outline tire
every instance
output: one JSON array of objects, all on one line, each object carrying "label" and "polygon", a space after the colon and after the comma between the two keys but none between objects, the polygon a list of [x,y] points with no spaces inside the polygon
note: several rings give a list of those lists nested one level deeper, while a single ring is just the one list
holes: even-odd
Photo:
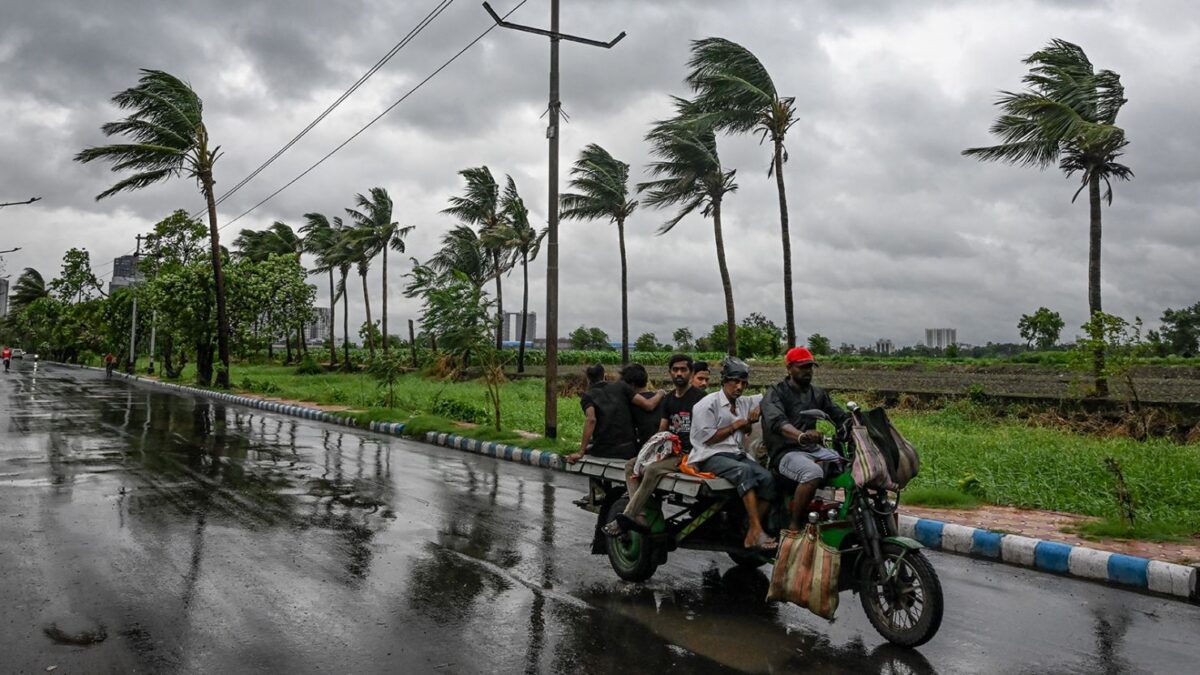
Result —
[{"label": "tire", "polygon": [[733,562],[739,567],[751,569],[757,569],[770,562],[770,558],[760,554],[752,554],[729,552],[728,555]]},{"label": "tire", "polygon": [[898,582],[899,588],[885,587],[879,579],[879,571],[864,556],[865,576],[860,587],[860,602],[873,627],[889,642],[905,647],[917,647],[932,639],[940,627],[944,606],[942,589],[935,570],[920,551],[906,549],[896,544],[883,543],[882,550],[888,572],[895,575],[889,587]]},{"label": "tire", "polygon": [[[642,534],[635,532],[627,532],[624,536],[618,537],[605,536],[605,546],[611,566],[621,579],[633,582],[642,582],[648,580],[656,571],[658,564],[653,547]],[[628,497],[622,497],[609,506],[605,514],[604,523],[612,522],[618,514],[622,513],[628,503]]]}]

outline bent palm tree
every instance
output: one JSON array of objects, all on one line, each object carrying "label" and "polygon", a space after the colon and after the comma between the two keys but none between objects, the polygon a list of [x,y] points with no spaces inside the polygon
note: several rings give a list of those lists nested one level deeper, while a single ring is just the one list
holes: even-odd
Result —
[{"label": "bent palm tree", "polygon": [[482,166],[462,170],[458,173],[465,179],[466,187],[463,196],[450,197],[450,206],[441,212],[456,217],[467,224],[477,226],[485,249],[491,258],[491,271],[496,283],[496,302],[497,312],[496,335],[496,349],[502,348],[503,326],[503,302],[501,276],[511,268],[504,260],[508,252],[500,247],[500,238],[493,237],[483,241],[482,236],[503,226],[504,220],[501,210],[499,187],[488,167]]},{"label": "bent palm tree", "polygon": [[564,194],[560,199],[562,207],[561,218],[566,219],[591,220],[606,219],[617,225],[621,267],[622,362],[629,363],[628,300],[628,279],[625,240],[625,222],[638,206],[638,202],[630,200],[628,192],[629,165],[614,158],[603,148],[595,144],[590,144],[584,148],[571,170],[570,188],[577,192]]},{"label": "bent palm tree", "polygon": [[462,272],[476,288],[482,287],[493,275],[493,269],[489,253],[485,251],[479,237],[474,230],[465,225],[458,225],[442,236],[441,247],[426,263],[430,268],[441,274],[450,274],[455,271]]},{"label": "bent palm tree", "polygon": [[[1068,177],[1081,172],[1081,183],[1072,201],[1086,188],[1089,194],[1090,211],[1088,285],[1089,311],[1093,318],[1102,311],[1101,294],[1101,198],[1112,204],[1112,179],[1128,180],[1134,175],[1130,168],[1117,162],[1128,142],[1123,129],[1115,125],[1116,116],[1126,101],[1119,75],[1109,70],[1096,71],[1081,47],[1055,38],[1046,48],[1027,57],[1023,62],[1031,66],[1030,72],[1021,79],[1029,87],[1023,92],[1002,92],[996,104],[1002,112],[989,130],[1003,142],[994,146],[967,148],[962,154],[986,161],[996,161],[1021,166],[1035,166],[1042,170],[1056,163]],[[1107,396],[1103,352],[1097,352],[1094,363],[1096,395]],[[1101,181],[1106,186],[1102,198]]]},{"label": "bent palm tree", "polygon": [[75,160],[84,163],[103,159],[113,163],[112,170],[117,172],[129,170],[134,172],[98,195],[97,201],[124,191],[140,189],[183,174],[196,180],[206,200],[209,219],[209,232],[217,310],[218,353],[222,366],[217,372],[217,386],[228,389],[230,360],[229,343],[229,326],[214,191],[213,166],[220,155],[219,146],[212,146],[203,120],[201,99],[187,83],[163,71],[143,70],[138,85],[115,95],[112,100],[120,109],[133,111],[124,120],[104,124],[101,129],[106,136],[127,136],[133,142],[85,148],[75,156]]},{"label": "bent palm tree", "polygon": [[789,159],[784,143],[787,132],[796,123],[793,97],[780,97],[768,72],[755,55],[737,43],[721,38],[713,37],[694,41],[688,66],[692,70],[685,79],[695,93],[693,104],[716,130],[737,133],[755,132],[762,141],[771,140],[773,154],[767,176],[775,175],[778,195],[783,259],[785,318],[788,345],[797,345],[794,313],[789,218],[782,166]]},{"label": "bent palm tree", "polygon": [[355,224],[368,258],[382,253],[382,348],[385,356],[388,350],[388,264],[387,253],[389,248],[401,254],[405,252],[404,238],[413,230],[414,226],[401,227],[398,222],[393,221],[393,202],[385,189],[378,187],[369,190],[370,198],[358,193],[354,199],[358,209],[346,209],[347,214]]},{"label": "bent palm tree", "polygon": [[541,242],[548,232],[548,228],[543,228],[539,233],[529,222],[528,210],[519,194],[512,178],[508,176],[505,190],[502,199],[502,208],[507,224],[501,232],[503,246],[521,259],[523,278],[523,290],[520,337],[517,372],[524,372],[524,361],[526,348],[528,321],[529,285],[528,264],[539,254]]},{"label": "bent palm tree", "polygon": [[44,278],[36,269],[26,267],[14,284],[10,303],[12,314],[40,298],[49,297],[50,293]]},{"label": "bent palm tree", "polygon": [[674,99],[680,115],[674,119],[658,122],[645,138],[651,145],[651,154],[658,159],[651,163],[647,170],[656,179],[638,184],[638,191],[646,194],[645,204],[656,208],[679,207],[676,215],[659,228],[659,235],[668,232],[684,218],[697,210],[705,217],[712,217],[717,256],[726,305],[727,348],[729,354],[736,355],[736,328],[733,292],[724,249],[721,215],[721,208],[726,195],[737,190],[734,180],[736,170],[724,170],[720,162],[713,129],[692,120],[687,113],[689,105],[684,99]]},{"label": "bent palm tree", "polygon": [[[319,213],[314,212],[304,214],[305,224],[299,229],[303,237],[303,250],[316,258],[317,265],[311,272],[315,274],[328,273],[329,277],[330,303],[330,366],[336,368],[338,364],[335,333],[336,319],[336,303],[338,296],[336,291],[334,273],[336,265],[332,263],[338,233],[327,217]],[[340,219],[335,219],[340,227]]]}]

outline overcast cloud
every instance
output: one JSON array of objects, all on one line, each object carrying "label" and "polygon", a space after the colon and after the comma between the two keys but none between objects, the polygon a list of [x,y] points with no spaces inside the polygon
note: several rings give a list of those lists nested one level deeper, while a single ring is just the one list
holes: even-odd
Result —
[{"label": "overcast cloud", "polygon": [[[1200,301],[1199,203],[1200,11],[1192,2],[908,2],[563,0],[562,30],[604,39],[626,30],[628,37],[611,51],[570,44],[562,46],[563,173],[584,145],[595,141],[632,165],[637,181],[648,159],[643,137],[651,121],[670,114],[669,94],[686,95],[682,80],[690,40],[715,35],[741,42],[765,62],[782,94],[796,96],[799,120],[789,136],[786,172],[792,229],[798,331],[862,345],[884,336],[902,345],[920,342],[925,327],[956,327],[963,342],[1017,341],[1016,319],[1043,304],[1064,314],[1068,338],[1086,316],[1087,204],[1070,201],[1077,184],[1058,173],[984,164],[959,156],[964,147],[989,144],[996,90],[1018,88],[1025,56],[1056,36],[1082,45],[1097,66],[1120,72],[1129,101],[1119,119],[1131,142],[1125,160],[1136,174],[1104,212],[1104,303],[1107,311],[1156,323],[1161,310]],[[0,0],[0,202],[42,195],[38,204],[0,209],[4,245],[24,248],[3,261],[11,275],[30,265],[53,277],[67,247],[87,248],[99,273],[109,273],[112,257],[132,251],[135,236],[175,209],[203,207],[195,185],[184,179],[96,203],[92,198],[116,180],[104,165],[73,163],[77,150],[104,142],[98,126],[120,116],[108,98],[136,82],[139,67],[163,69],[188,80],[203,98],[209,132],[225,151],[217,167],[218,190],[235,184],[337,97],[436,4],[433,0],[209,0],[205,2]],[[418,226],[408,242],[409,254],[426,259],[453,221],[438,213],[459,189],[456,170],[481,164],[513,176],[538,221],[545,219],[547,40],[498,29],[391,114],[292,188],[221,233],[227,244],[242,227],[260,229],[279,219],[298,227],[305,211],[339,215],[355,194],[380,185],[393,194],[400,222]],[[669,213],[641,210],[629,222],[631,338],[651,330],[663,341],[685,324],[700,334],[725,317],[710,222],[696,215],[661,238],[654,233]],[[244,211],[328,152],[484,29],[490,21],[477,2],[458,1],[304,140],[221,207],[221,223]],[[757,310],[783,324],[779,224],[774,182],[766,173],[769,149],[744,136],[718,142],[725,166],[737,169],[740,189],[725,202],[725,233],[739,318]],[[605,223],[562,224],[560,326],[597,325],[619,336],[619,266],[615,228]],[[407,260],[391,268],[390,326],[417,316],[418,304],[399,296]],[[548,0],[530,0],[510,19],[535,26],[548,23]],[[531,298],[544,328],[544,262],[531,271]],[[518,310],[520,276],[506,279],[506,310]],[[362,297],[352,296],[352,321],[361,322]],[[508,11],[518,0],[495,0],[498,11]]]}]

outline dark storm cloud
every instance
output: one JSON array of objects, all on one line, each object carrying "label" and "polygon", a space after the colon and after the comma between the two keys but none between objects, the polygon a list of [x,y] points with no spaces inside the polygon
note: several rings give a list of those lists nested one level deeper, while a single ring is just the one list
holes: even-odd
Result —
[{"label": "dark storm cloud", "polygon": [[[562,30],[605,40],[625,30],[629,36],[611,51],[563,44],[563,173],[584,143],[598,142],[632,165],[634,180],[645,180],[647,126],[671,112],[668,95],[686,95],[683,79],[690,40],[722,35],[750,47],[769,68],[781,93],[795,96],[799,120],[789,136],[788,182],[799,331],[862,344],[883,336],[910,345],[930,326],[957,326],[964,341],[1014,340],[1016,317],[1043,304],[1063,312],[1069,335],[1086,314],[1086,203],[1070,201],[1078,182],[1059,173],[982,164],[959,155],[964,147],[989,144],[996,90],[1019,88],[1023,58],[1057,35],[1081,43],[1097,64],[1121,72],[1130,101],[1120,116],[1132,142],[1125,158],[1137,173],[1105,211],[1105,307],[1122,315],[1155,320],[1163,307],[1195,303],[1198,215],[1194,84],[1200,77],[1200,29],[1190,3],[972,2],[763,2],[600,0],[564,3]],[[392,46],[435,2],[276,0],[163,3],[121,0],[103,3],[7,1],[0,24],[0,182],[6,199],[44,194],[40,206],[0,210],[0,225],[15,226],[25,250],[6,261],[10,271],[30,264],[52,274],[65,247],[86,246],[100,266],[131,247],[134,235],[176,208],[199,209],[197,187],[185,179],[97,203],[92,198],[116,179],[105,167],[71,162],[79,148],[103,142],[98,126],[119,116],[107,100],[150,66],[186,77],[205,99],[208,127],[226,153],[217,167],[218,190],[231,186],[290,138]],[[393,194],[401,222],[418,225],[407,246],[411,255],[428,258],[452,220],[438,213],[460,186],[457,170],[486,163],[498,175],[512,173],[539,223],[545,213],[546,39],[497,29],[405,103],[299,183],[222,233],[229,242],[242,227],[260,228],[277,219],[297,225],[308,210],[339,216],[354,194],[380,184]],[[664,341],[680,325],[703,334],[724,316],[710,221],[692,216],[664,237],[654,233],[670,212],[641,210],[628,223],[631,334],[653,331]],[[225,223],[304,170],[421,80],[490,24],[478,3],[456,2],[341,108],[220,209]],[[778,214],[774,182],[766,176],[769,149],[744,136],[719,140],[723,163],[738,170],[739,189],[725,204],[725,231],[739,317],[757,310],[782,323]],[[609,223],[563,223],[561,326],[600,325],[614,336],[620,331],[616,231]],[[396,294],[408,260],[392,264],[392,324],[415,315],[419,307]],[[545,0],[529,0],[511,20],[545,26]],[[530,273],[534,308],[545,300],[541,260]],[[519,271],[506,280],[507,309],[519,295]],[[362,298],[353,295],[351,312],[361,321]],[[518,0],[493,2],[502,13]]]}]

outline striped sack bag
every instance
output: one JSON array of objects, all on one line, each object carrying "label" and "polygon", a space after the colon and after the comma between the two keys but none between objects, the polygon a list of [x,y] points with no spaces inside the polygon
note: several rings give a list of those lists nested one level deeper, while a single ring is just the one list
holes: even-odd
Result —
[{"label": "striped sack bag", "polygon": [[837,610],[839,599],[838,587],[840,567],[840,552],[821,541],[817,524],[809,524],[803,532],[783,530],[767,596],[767,600],[784,600],[804,607],[821,617],[832,620]]}]

